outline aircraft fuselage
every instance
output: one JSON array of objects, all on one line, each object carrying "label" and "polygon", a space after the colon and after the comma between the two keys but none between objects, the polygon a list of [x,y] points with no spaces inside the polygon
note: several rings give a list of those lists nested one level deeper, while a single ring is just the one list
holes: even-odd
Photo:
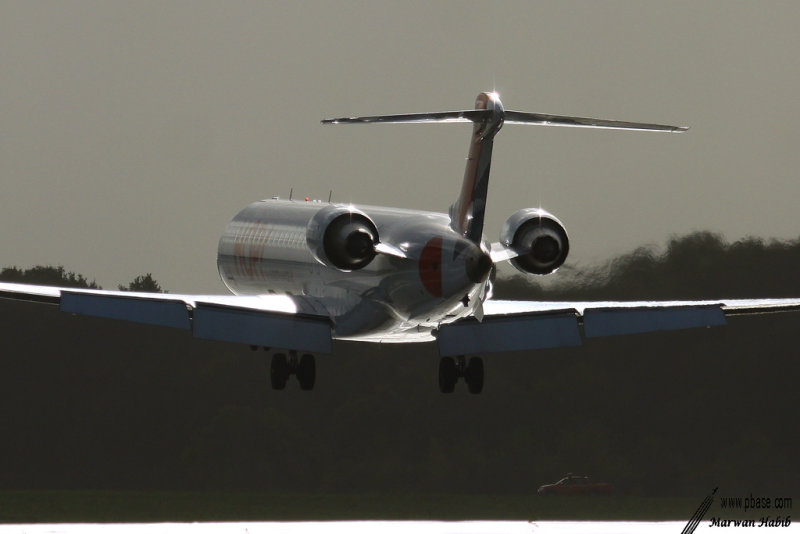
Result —
[{"label": "aircraft fuselage", "polygon": [[[491,263],[484,250],[450,228],[450,218],[445,214],[385,207],[355,206],[308,201],[270,199],[252,203],[235,216],[220,239],[218,250],[218,267],[221,278],[230,291],[238,295],[281,294],[309,297],[331,316],[334,337],[366,340],[375,337],[387,340],[429,339],[433,328],[471,314],[485,296]],[[355,209],[373,222],[381,243],[391,244],[396,254],[377,253],[365,266],[357,269],[342,269],[331,265],[322,254],[315,254],[315,234],[336,215]]]}]

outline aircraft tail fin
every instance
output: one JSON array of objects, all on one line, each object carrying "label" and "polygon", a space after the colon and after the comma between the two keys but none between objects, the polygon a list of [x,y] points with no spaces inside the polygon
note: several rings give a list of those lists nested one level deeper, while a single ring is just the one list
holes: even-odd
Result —
[{"label": "aircraft tail fin", "polygon": [[493,92],[481,92],[476,99],[475,109],[456,111],[337,118],[322,120],[323,124],[411,123],[470,122],[474,124],[461,191],[458,197],[450,208],[451,228],[479,245],[482,237],[494,136],[505,123],[604,129],[613,129],[680,133],[687,131],[687,127],[575,117],[512,111],[505,111],[498,95]]},{"label": "aircraft tail fin", "polygon": [[481,121],[475,123],[471,137],[461,191],[455,202],[450,208],[451,227],[456,231],[475,243],[480,244],[483,230],[494,137],[503,125],[504,113],[501,101],[496,93],[481,92],[477,97],[475,107],[477,111],[482,111],[484,115]]}]

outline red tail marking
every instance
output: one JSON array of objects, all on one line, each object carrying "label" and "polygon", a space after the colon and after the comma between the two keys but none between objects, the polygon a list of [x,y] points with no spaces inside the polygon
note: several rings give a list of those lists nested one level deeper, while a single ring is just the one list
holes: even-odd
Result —
[{"label": "red tail marking", "polygon": [[436,297],[442,297],[442,250],[443,238],[440,236],[431,239],[425,246],[420,254],[419,265],[419,271],[421,280],[427,291]]}]

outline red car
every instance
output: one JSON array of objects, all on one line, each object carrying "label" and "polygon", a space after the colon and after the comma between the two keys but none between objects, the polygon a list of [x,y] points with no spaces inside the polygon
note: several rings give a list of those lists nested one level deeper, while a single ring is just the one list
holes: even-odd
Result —
[{"label": "red car", "polygon": [[569,474],[556,483],[543,485],[536,491],[541,495],[566,495],[570,496],[577,495],[586,495],[609,494],[613,493],[614,489],[611,484],[603,482],[592,482],[588,476],[581,476]]}]

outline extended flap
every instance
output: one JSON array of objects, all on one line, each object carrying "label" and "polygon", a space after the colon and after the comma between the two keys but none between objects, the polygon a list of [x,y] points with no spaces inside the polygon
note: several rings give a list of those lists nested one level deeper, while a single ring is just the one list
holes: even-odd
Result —
[{"label": "extended flap", "polygon": [[585,337],[598,337],[631,334],[649,332],[726,325],[726,320],[720,305],[709,305],[707,306],[657,307],[623,308],[606,308],[586,309],[583,315]]},{"label": "extended flap", "polygon": [[191,326],[186,303],[180,300],[165,300],[157,298],[150,299],[146,298],[76,292],[61,291],[60,309],[64,312],[129,321],[153,325],[157,325],[190,330]]},{"label": "extended flap", "polygon": [[319,353],[330,353],[332,346],[330,321],[326,318],[250,310],[241,308],[203,304],[198,303],[193,315],[193,335],[198,338],[243,343],[255,346],[282,348]]},{"label": "extended flap", "polygon": [[482,323],[475,320],[466,320],[443,326],[440,330],[437,338],[441,356],[463,355],[562,347],[580,345],[581,341],[576,313],[565,312],[560,314],[524,315],[486,317]]}]

